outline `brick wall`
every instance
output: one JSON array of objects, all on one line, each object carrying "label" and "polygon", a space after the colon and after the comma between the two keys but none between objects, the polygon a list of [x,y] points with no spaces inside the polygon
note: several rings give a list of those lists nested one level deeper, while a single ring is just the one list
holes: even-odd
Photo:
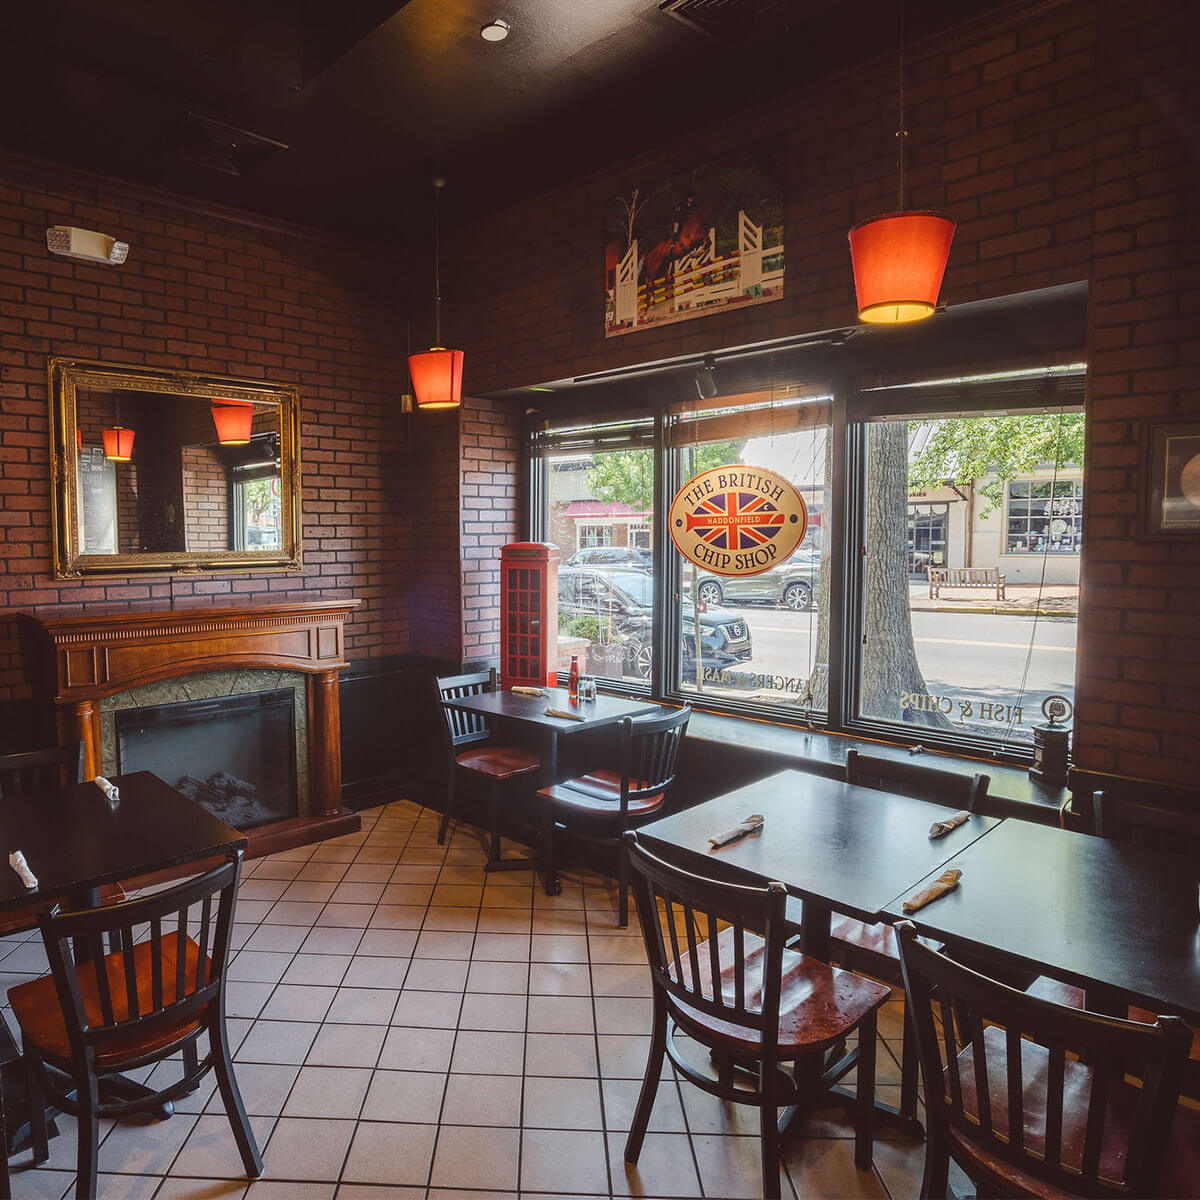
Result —
[{"label": "brick wall", "polygon": [[[406,419],[399,411],[404,328],[392,282],[404,272],[329,238],[178,204],[172,198],[8,160],[0,166],[0,703],[29,696],[13,615],[14,610],[215,596],[236,601],[333,593],[358,596],[364,604],[347,625],[347,653],[355,659],[408,650],[412,644],[408,580],[410,504]],[[156,575],[55,581],[51,563],[46,357],[54,354],[298,384],[301,410],[304,566],[301,571],[175,577]],[[114,233],[131,244],[128,262],[119,269],[72,262],[46,252],[45,228],[67,223]],[[455,458],[447,452],[444,474],[453,479]]]},{"label": "brick wall", "polygon": [[188,552],[223,551],[230,547],[229,504],[228,497],[229,479],[224,464],[211,447],[191,443],[182,448],[183,516],[186,548]]},{"label": "brick wall", "polygon": [[[1191,0],[1073,0],[1069,3],[1020,3],[910,49],[908,208],[945,208],[959,222],[941,299],[951,305],[1085,279],[1090,286],[1088,510],[1080,623],[1075,762],[1085,768],[1166,781],[1194,782],[1200,746],[1195,733],[1200,647],[1200,541],[1151,541],[1140,536],[1141,446],[1149,421],[1200,413],[1196,369],[1200,308],[1195,269],[1197,229],[1185,206],[1197,193],[1195,133],[1197,17]],[[476,394],[855,323],[846,230],[857,221],[894,207],[895,56],[845,72],[454,232],[444,250],[445,324],[467,352],[467,384]],[[776,136],[786,144],[786,294],[782,301],[605,340],[603,336],[603,205],[611,195],[757,139]]]}]

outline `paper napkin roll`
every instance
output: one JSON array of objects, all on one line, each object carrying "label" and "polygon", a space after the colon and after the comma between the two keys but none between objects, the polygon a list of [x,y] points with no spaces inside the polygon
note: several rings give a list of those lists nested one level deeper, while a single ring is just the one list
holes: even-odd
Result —
[{"label": "paper napkin roll", "polygon": [[9,858],[10,866],[19,877],[27,889],[34,890],[38,887],[38,880],[29,867],[22,852],[18,850],[10,853]]},{"label": "paper napkin roll", "polygon": [[510,692],[515,695],[542,697],[549,695],[547,689],[540,687],[514,686],[510,688]]},{"label": "paper napkin roll", "polygon": [[716,848],[730,843],[759,830],[764,825],[764,817],[759,814],[751,814],[745,818],[737,825],[713,836],[707,840]]},{"label": "paper napkin roll", "polygon": [[970,813],[965,811],[960,811],[949,817],[936,822],[930,827],[929,834],[930,839],[938,839],[964,823],[969,819]]},{"label": "paper napkin roll", "polygon": [[544,715],[560,719],[575,721],[582,721],[586,719],[583,715],[553,708],[547,707],[544,712]]},{"label": "paper napkin roll", "polygon": [[103,776],[97,775],[93,781],[101,790],[111,804],[116,804],[119,800],[119,789]]},{"label": "paper napkin roll", "polygon": [[947,869],[933,884],[919,892],[903,903],[903,911],[907,914],[913,913],[955,889],[962,875],[962,871],[957,869]]}]

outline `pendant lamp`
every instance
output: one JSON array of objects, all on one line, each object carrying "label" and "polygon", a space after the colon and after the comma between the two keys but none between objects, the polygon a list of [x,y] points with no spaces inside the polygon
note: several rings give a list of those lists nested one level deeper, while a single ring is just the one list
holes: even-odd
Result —
[{"label": "pendant lamp", "polygon": [[214,399],[211,411],[219,442],[223,445],[247,445],[251,439],[253,416],[253,405],[248,402],[227,401]]},{"label": "pendant lamp", "polygon": [[105,458],[114,462],[127,462],[131,460],[135,434],[134,430],[117,425],[113,427],[100,430]]},{"label": "pendant lamp", "polygon": [[[445,348],[436,344],[427,351],[412,354],[407,358],[416,405],[420,409],[441,409],[458,407],[461,402],[464,351]],[[440,342],[440,236],[439,219],[440,193],[445,181],[439,178],[433,181],[435,199],[434,244],[435,321],[434,330],[434,343]]]},{"label": "pendant lamp", "polygon": [[934,313],[956,224],[942,213],[904,209],[904,174],[907,131],[904,124],[904,43],[903,4],[900,10],[900,120],[897,132],[898,168],[898,211],[883,214],[855,225],[848,233],[860,320],[870,323],[901,324],[926,318]]}]

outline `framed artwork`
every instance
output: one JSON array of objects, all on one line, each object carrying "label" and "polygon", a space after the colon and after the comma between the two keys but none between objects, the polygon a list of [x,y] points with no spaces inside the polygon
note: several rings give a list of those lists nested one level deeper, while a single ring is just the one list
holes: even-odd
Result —
[{"label": "framed artwork", "polygon": [[1200,533],[1200,421],[1154,424],[1149,427],[1147,442],[1146,532],[1150,535]]},{"label": "framed artwork", "polygon": [[613,337],[660,325],[693,319],[730,308],[769,302],[783,297],[784,156],[781,144],[765,142],[665,178],[647,181],[610,200],[606,208],[606,271],[605,336]]}]

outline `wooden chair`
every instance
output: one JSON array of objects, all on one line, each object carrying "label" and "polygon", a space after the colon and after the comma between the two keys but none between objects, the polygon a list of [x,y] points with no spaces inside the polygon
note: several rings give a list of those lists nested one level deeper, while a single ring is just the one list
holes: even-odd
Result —
[{"label": "wooden chair", "polygon": [[[653,1025],[645,1075],[625,1149],[625,1161],[636,1165],[650,1119],[666,1053],[680,1073],[697,1087],[724,1100],[753,1105],[760,1110],[763,1197],[780,1197],[778,1108],[816,1097],[857,1067],[855,1161],[864,1170],[872,1161],[877,1011],[890,995],[889,988],[785,948],[786,890],[781,882],[755,888],[704,878],[665,863],[638,844],[636,833],[628,832],[624,840],[652,981]],[[856,1049],[847,1051],[843,1043],[857,1029]],[[713,1057],[697,1053],[697,1043]]]},{"label": "wooden chair", "polygon": [[[0,756],[0,802],[9,802],[19,796],[83,782],[83,744],[75,741],[56,748]],[[37,928],[37,909],[43,905],[38,904],[0,914],[0,936]],[[121,884],[109,884],[99,889],[99,902],[104,903],[118,902],[126,897]]]},{"label": "wooden chair", "polygon": [[[1200,812],[1194,809],[1160,804],[1110,791],[1095,791],[1092,796],[1093,824],[1096,835],[1124,843],[1188,857],[1194,862],[1200,862]],[[1085,1006],[1084,989],[1041,975],[1028,989],[1029,994],[1051,1002],[1079,1009]],[[1194,1029],[1181,1088],[1190,1097],[1200,1098],[1200,1029]],[[1128,1019],[1153,1024],[1157,1015],[1136,1005],[1129,1005]]]},{"label": "wooden chair", "polygon": [[[975,812],[988,791],[990,777],[985,774],[966,775],[909,761],[887,759],[849,750],[846,756],[847,783],[912,796],[955,809]],[[831,924],[831,954],[840,965],[861,971],[895,985],[901,983],[899,950],[893,927],[884,923],[869,924],[845,915],[834,914]],[[917,1104],[918,1064],[914,1047],[906,1029],[902,1045],[900,1113],[906,1117],[915,1119]]]},{"label": "wooden chair", "polygon": [[985,1195],[1121,1197],[1194,1196],[1200,1174],[1200,1113],[1178,1105],[1178,1086],[1190,1036],[1184,1022],[1172,1017],[1145,1025],[1060,1007],[983,976],[920,942],[910,921],[898,926],[903,975],[919,1051],[926,1100],[927,1146],[921,1197],[945,1197],[949,1161],[952,1157]]},{"label": "wooden chair", "polygon": [[675,779],[679,751],[691,714],[690,706],[658,716],[625,718],[621,724],[619,772],[601,768],[538,791],[542,836],[542,861],[547,880],[555,880],[554,830],[560,825],[573,836],[590,843],[613,846],[617,854],[619,891],[618,912],[620,927],[628,925],[628,866],[623,843],[624,832],[659,816],[667,794]]},{"label": "wooden chair", "polygon": [[[490,833],[490,862],[495,863],[500,861],[500,790],[511,781],[538,772],[541,761],[536,754],[520,746],[500,744],[494,741],[486,719],[479,714],[442,707],[448,757],[448,783],[438,841],[443,844],[456,806],[457,787],[460,775],[483,787],[489,803]],[[440,677],[435,680],[436,697],[440,708],[443,700],[497,691],[497,676],[494,668],[487,672]]]},{"label": "wooden chair", "polygon": [[[218,867],[171,888],[123,903],[72,912],[53,909],[40,915],[39,922],[50,965],[50,974],[9,989],[9,1001],[21,1031],[29,1083],[35,1163],[48,1158],[44,1105],[48,1097],[56,1107],[79,1117],[77,1198],[96,1196],[100,1117],[150,1110],[196,1089],[202,1077],[212,1068],[247,1175],[256,1179],[262,1172],[262,1162],[234,1076],[225,1024],[225,976],[242,855],[239,850]],[[166,1088],[129,1100],[99,1101],[99,1079],[164,1060],[184,1050],[182,1079]],[[104,935],[119,934],[121,950],[104,955]],[[196,1040],[207,1031],[209,1053],[198,1062]],[[138,943],[134,936],[148,927],[148,937]]]}]

